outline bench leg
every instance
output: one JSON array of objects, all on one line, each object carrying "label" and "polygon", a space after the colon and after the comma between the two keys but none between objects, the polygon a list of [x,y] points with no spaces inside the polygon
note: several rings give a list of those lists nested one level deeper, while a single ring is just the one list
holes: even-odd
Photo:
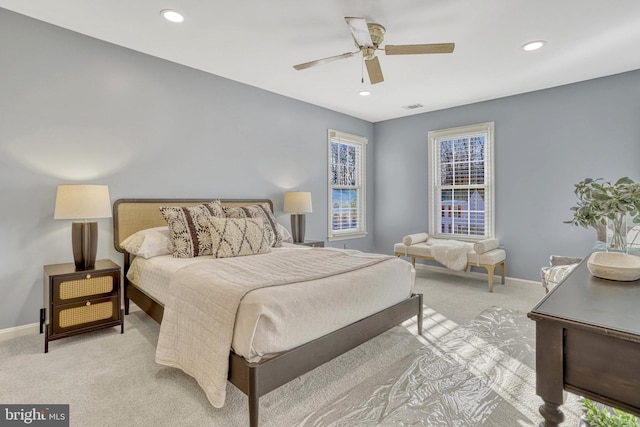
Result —
[{"label": "bench leg", "polygon": [[493,291],[494,272],[495,266],[487,266],[488,276],[488,291],[492,293]]},{"label": "bench leg", "polygon": [[500,264],[501,266],[502,280],[501,282],[504,286],[505,282],[505,261],[503,261]]},{"label": "bench leg", "polygon": [[481,264],[480,266],[486,269],[487,270],[488,278],[488,292],[492,293],[493,292],[493,288],[494,274],[495,265],[491,265]]}]

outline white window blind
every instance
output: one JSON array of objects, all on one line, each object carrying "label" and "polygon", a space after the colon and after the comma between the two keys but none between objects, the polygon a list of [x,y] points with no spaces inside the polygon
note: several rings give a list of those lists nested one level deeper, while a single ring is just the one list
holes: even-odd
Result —
[{"label": "white window blind", "polygon": [[434,236],[477,240],[494,237],[494,195],[493,144],[494,122],[486,123],[442,130],[430,131],[428,135],[430,160],[429,165],[429,204],[430,210],[429,233]]},{"label": "white window blind", "polygon": [[365,182],[366,150],[367,138],[332,130],[328,130],[328,239],[334,240],[366,236],[366,219]]}]

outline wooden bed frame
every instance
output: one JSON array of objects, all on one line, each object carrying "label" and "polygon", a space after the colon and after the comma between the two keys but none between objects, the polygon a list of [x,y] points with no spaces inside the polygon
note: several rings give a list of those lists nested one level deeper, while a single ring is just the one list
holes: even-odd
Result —
[{"label": "wooden bed frame", "polygon": [[[259,419],[259,398],[271,391],[306,373],[409,319],[413,316],[417,317],[418,334],[422,335],[422,309],[423,299],[422,294],[414,294],[405,300],[379,312],[303,345],[282,353],[272,358],[255,363],[250,363],[245,359],[232,351],[230,355],[228,380],[248,396],[250,427],[257,427]],[[158,208],[162,206],[192,206],[213,200],[211,199],[119,199],[113,204],[114,242],[115,249],[124,254],[124,292],[125,314],[129,313],[130,300],[160,324],[163,314],[163,304],[148,295],[127,279],[126,275],[133,257],[120,246],[120,242],[137,231],[166,224]],[[221,201],[224,206],[244,206],[257,203],[268,203],[273,210],[273,203],[267,199],[234,199]]]}]

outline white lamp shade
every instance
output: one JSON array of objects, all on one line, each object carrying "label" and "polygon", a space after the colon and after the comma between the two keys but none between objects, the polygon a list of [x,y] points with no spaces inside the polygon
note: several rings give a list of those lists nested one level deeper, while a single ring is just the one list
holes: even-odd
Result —
[{"label": "white lamp shade", "polygon": [[284,212],[301,214],[299,213],[308,213],[312,212],[312,207],[311,192],[286,192],[284,199]]},{"label": "white lamp shade", "polygon": [[56,201],[54,215],[54,219],[84,219],[107,218],[112,216],[111,205],[108,186],[104,185],[59,185],[57,189]]}]

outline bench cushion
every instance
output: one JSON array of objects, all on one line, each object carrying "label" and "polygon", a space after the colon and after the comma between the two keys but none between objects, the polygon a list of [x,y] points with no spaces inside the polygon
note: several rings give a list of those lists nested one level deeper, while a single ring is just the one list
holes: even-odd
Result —
[{"label": "bench cushion", "polygon": [[[479,264],[494,265],[506,260],[506,253],[504,249],[492,249],[481,254],[476,253],[473,248],[473,244],[469,243],[469,250],[467,253],[467,262],[473,264]],[[431,251],[431,246],[428,241],[407,246],[402,243],[396,243],[394,246],[394,252],[402,255],[420,257],[433,258]]]}]

